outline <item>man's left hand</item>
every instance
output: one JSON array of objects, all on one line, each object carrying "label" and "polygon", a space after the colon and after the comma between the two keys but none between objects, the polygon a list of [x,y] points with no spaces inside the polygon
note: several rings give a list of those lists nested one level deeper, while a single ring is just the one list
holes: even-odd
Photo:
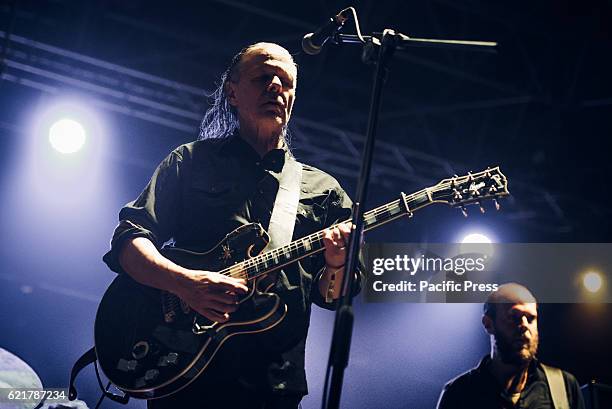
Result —
[{"label": "man's left hand", "polygon": [[338,269],[343,267],[345,263],[346,253],[352,228],[352,224],[349,222],[345,222],[324,230],[323,240],[325,251],[324,255],[326,264],[329,268],[334,268]]}]

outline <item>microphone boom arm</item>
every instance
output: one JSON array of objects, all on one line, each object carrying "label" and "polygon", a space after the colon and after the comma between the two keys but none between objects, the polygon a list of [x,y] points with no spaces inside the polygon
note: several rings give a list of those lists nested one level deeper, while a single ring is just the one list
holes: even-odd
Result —
[{"label": "microphone boom arm", "polygon": [[[456,49],[468,51],[475,51],[496,53],[498,43],[494,42],[484,41],[453,40],[445,39],[436,39],[416,38],[410,37],[401,33],[394,33],[397,37],[396,50],[401,50],[412,47],[440,48],[441,49]],[[382,33],[375,32],[370,36],[360,36],[352,34],[348,34],[336,33],[333,38],[334,44],[364,44],[363,40],[367,42],[371,42],[375,45],[379,46]]]}]

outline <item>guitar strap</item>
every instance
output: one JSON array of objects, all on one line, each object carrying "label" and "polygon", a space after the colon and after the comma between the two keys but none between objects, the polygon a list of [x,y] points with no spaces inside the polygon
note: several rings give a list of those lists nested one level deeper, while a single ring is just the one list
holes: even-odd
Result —
[{"label": "guitar strap", "polygon": [[561,369],[541,364],[541,366],[544,371],[551,394],[554,409],[570,409],[568,398]]},{"label": "guitar strap", "polygon": [[74,385],[76,378],[83,368],[93,363],[94,365],[95,371],[99,386],[102,391],[103,396],[121,404],[127,404],[130,398],[128,394],[119,395],[109,392],[110,382],[108,384],[106,388],[103,387],[96,362],[97,358],[95,347],[93,347],[88,350],[80,357],[76,361],[71,370],[69,382],[69,390],[68,397],[69,401],[74,401],[78,396],[77,390]]},{"label": "guitar strap", "polygon": [[290,243],[292,239],[299,200],[302,175],[302,164],[298,162],[292,157],[288,156],[284,164],[282,172],[279,179],[279,186],[274,205],[268,229],[268,233],[270,238],[267,248],[270,249],[278,248]]},{"label": "guitar strap", "polygon": [[70,374],[69,387],[69,400],[73,400],[77,398],[77,391],[74,385],[75,378],[82,369],[95,361],[96,359],[95,347],[92,347],[81,356],[77,360],[73,366]]}]

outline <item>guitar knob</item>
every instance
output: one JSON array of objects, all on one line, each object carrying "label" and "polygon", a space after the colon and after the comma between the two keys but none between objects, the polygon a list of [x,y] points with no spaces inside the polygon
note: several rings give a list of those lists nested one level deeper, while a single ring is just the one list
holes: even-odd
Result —
[{"label": "guitar knob", "polygon": [[174,352],[172,352],[168,354],[168,355],[160,357],[160,358],[157,365],[159,367],[165,367],[169,365],[176,365],[178,361],[178,354]]},{"label": "guitar knob", "polygon": [[155,369],[151,369],[146,372],[144,376],[144,380],[148,382],[148,381],[152,381],[156,379],[157,378],[159,374],[159,370]]},{"label": "guitar knob", "polygon": [[139,363],[135,360],[129,360],[129,361],[122,358],[120,358],[117,364],[116,369],[121,370],[119,371],[126,372],[135,371]]},{"label": "guitar knob", "polygon": [[463,215],[463,216],[467,218],[468,217],[468,213],[466,208],[464,206],[460,206],[462,207],[460,208]]},{"label": "guitar knob", "polygon": [[174,352],[172,352],[168,354],[167,358],[167,362],[170,364],[176,364],[178,360],[178,354]]},{"label": "guitar knob", "polygon": [[501,207],[498,201],[496,200],[498,199],[493,199],[493,204],[494,202],[495,208],[498,212],[499,211]]}]

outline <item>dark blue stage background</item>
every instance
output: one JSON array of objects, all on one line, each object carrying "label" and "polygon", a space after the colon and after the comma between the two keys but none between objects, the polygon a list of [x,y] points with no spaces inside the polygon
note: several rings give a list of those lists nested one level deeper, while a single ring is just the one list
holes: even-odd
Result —
[{"label": "dark blue stage background", "polygon": [[[47,387],[66,387],[72,362],[93,343],[93,323],[98,302],[114,275],[102,262],[121,206],[139,194],[158,162],[175,146],[195,139],[206,99],[233,54],[243,46],[261,40],[278,42],[294,53],[300,72],[291,134],[295,156],[336,176],[350,193],[354,192],[367,115],[372,67],[360,63],[360,49],[331,46],[315,58],[300,53],[301,36],[348,4],[337,1],[295,2],[218,0],[197,2],[48,0],[14,2],[0,2],[0,48],[14,16],[0,93],[0,345],[29,363]],[[450,175],[500,165],[510,181],[511,198],[502,202],[502,211],[474,212],[465,220],[457,210],[441,206],[425,209],[413,218],[400,220],[368,235],[366,240],[384,242],[454,242],[475,231],[501,242],[612,242],[609,139],[612,134],[611,31],[612,4],[608,1],[491,2],[487,1],[363,1],[355,1],[364,34],[390,27],[414,37],[499,41],[498,55],[415,48],[395,58],[385,90],[378,145],[367,209],[395,199],[400,191],[413,192]],[[481,306],[466,304],[365,304],[358,298],[350,362],[341,407],[353,409],[433,408],[444,382],[477,363],[488,350],[488,340],[480,324]],[[541,360],[574,373],[582,384],[594,379],[611,385],[612,307],[564,304],[540,306]],[[310,394],[303,400],[303,409],[319,408],[334,315],[314,307],[306,355]],[[82,122],[88,133],[83,151],[69,155],[59,154],[50,147],[46,134],[52,120],[67,116]],[[93,408],[99,395],[93,369],[87,368],[77,384],[84,400]],[[144,402],[131,401],[127,407],[144,408]],[[102,407],[122,407],[106,401]]]}]

